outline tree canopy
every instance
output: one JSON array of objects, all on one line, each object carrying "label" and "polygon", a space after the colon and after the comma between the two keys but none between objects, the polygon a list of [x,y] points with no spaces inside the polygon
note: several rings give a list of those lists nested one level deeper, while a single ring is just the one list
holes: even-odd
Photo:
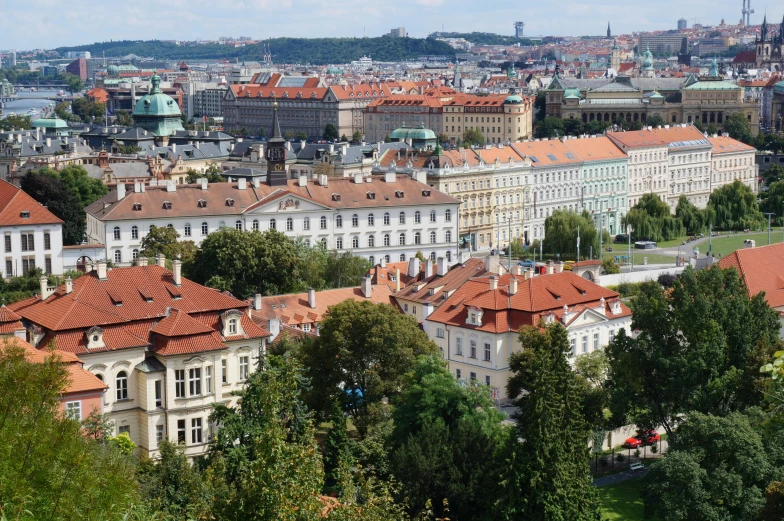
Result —
[{"label": "tree canopy", "polygon": [[31,171],[23,176],[20,183],[21,189],[40,203],[44,205],[56,216],[64,221],[62,233],[64,245],[73,245],[82,243],[85,234],[86,220],[83,207],[78,198],[57,175],[53,175],[49,172]]},{"label": "tree canopy", "polygon": [[680,219],[671,215],[669,206],[653,193],[648,193],[643,195],[637,203],[628,212],[622,219],[622,225],[632,227],[631,235],[636,240],[646,239],[654,241],[671,240],[685,234],[685,228]]},{"label": "tree canopy", "polygon": [[758,229],[766,225],[766,220],[759,210],[756,196],[747,185],[736,179],[733,183],[724,185],[713,191],[710,196],[708,206],[713,213],[715,226],[720,229],[729,230]]},{"label": "tree canopy", "polygon": [[139,255],[143,257],[153,257],[163,254],[168,261],[179,259],[184,262],[190,262],[195,255],[198,249],[193,241],[178,241],[180,235],[174,228],[164,227],[153,227],[142,240]]},{"label": "tree canopy", "polygon": [[[590,215],[586,210],[580,213],[564,210],[555,210],[545,221],[545,235],[543,247],[549,253],[560,254],[562,258],[577,258],[577,239],[579,227],[580,245],[580,258],[587,258],[592,246],[594,255],[599,255],[599,234]],[[603,240],[605,244],[609,244],[611,239],[609,235],[605,230]]]},{"label": "tree canopy", "polygon": [[[333,123],[327,123],[324,128],[323,137],[324,140],[333,141],[338,141],[340,137],[337,129]],[[292,134],[292,138],[294,137]]]}]

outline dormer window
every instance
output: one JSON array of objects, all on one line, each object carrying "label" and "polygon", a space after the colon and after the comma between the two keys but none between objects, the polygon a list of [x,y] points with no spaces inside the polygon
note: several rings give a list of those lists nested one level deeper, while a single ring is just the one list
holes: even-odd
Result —
[{"label": "dormer window", "polygon": [[341,198],[340,194],[334,194],[333,192],[332,196],[332,200],[335,201],[340,201],[341,199]]},{"label": "dormer window", "polygon": [[404,192],[399,190],[395,192],[395,196],[398,198],[403,198],[404,196]]},{"label": "dormer window", "polygon": [[206,208],[207,206],[207,201],[202,199],[200,199],[197,204],[199,208]]},{"label": "dormer window", "polygon": [[20,216],[24,219],[29,219],[30,217],[30,212],[28,211],[21,211]]},{"label": "dormer window", "polygon": [[163,209],[167,210],[171,210],[172,206],[172,203],[169,201],[164,201],[163,204]]},{"label": "dormer window", "polygon": [[239,310],[234,309],[225,312],[222,317],[223,321],[223,331],[222,335],[225,337],[231,337],[245,334],[244,333],[241,322],[242,314]]},{"label": "dormer window", "polygon": [[88,350],[102,348],[106,347],[103,338],[103,329],[97,326],[94,326],[87,330],[86,334],[86,346]]},{"label": "dormer window", "polygon": [[133,211],[141,211],[142,209],[142,203],[134,203],[133,206]]},{"label": "dormer window", "polygon": [[469,308],[467,317],[466,321],[467,325],[482,326],[483,309]]},{"label": "dormer window", "polygon": [[375,199],[375,193],[373,192],[367,192],[367,198],[372,200]]},{"label": "dormer window", "polygon": [[422,195],[425,197],[430,197],[431,191],[429,190],[422,190]]},{"label": "dormer window", "polygon": [[234,199],[230,198],[227,198],[226,201],[226,206],[233,207],[235,202]]}]

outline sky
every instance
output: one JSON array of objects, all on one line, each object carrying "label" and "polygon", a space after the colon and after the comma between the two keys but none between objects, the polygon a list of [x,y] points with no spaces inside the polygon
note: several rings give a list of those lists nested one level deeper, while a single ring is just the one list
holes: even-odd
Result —
[{"label": "sky", "polygon": [[[462,32],[479,31],[513,35],[513,21],[524,21],[526,35],[604,35],[609,20],[614,34],[676,28],[677,18],[686,18],[691,26],[696,21],[705,25],[718,25],[723,17],[727,23],[738,23],[743,0],[593,0],[580,2],[572,0],[525,2],[506,0],[479,2],[475,0],[405,0],[350,2],[307,0],[136,0],[131,2],[83,0],[0,0],[0,49],[29,49],[79,45],[108,40],[178,39],[182,40],[215,39],[221,36],[247,36],[260,39],[272,37],[347,37],[380,36],[394,27],[404,26],[411,37],[422,37],[439,30]],[[767,8],[768,20],[777,23],[781,20],[784,7],[781,2],[771,2]],[[753,2],[752,24],[760,24],[767,5]]]}]

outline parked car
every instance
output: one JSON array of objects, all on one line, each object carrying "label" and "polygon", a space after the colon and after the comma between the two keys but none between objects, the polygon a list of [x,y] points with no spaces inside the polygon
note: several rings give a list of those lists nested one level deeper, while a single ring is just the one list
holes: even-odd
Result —
[{"label": "parked car", "polygon": [[637,435],[641,437],[643,444],[648,445],[652,445],[660,441],[661,437],[655,430],[648,430]]},{"label": "parked car", "polygon": [[573,269],[573,265],[576,263],[573,261],[565,261],[564,264],[564,270],[572,271]]},{"label": "parked car", "polygon": [[618,242],[626,242],[629,240],[629,236],[626,234],[618,234],[617,236],[616,234],[615,241]]},{"label": "parked car", "polygon": [[634,449],[638,448],[642,446],[642,440],[639,438],[635,437],[631,437],[626,439],[622,446],[625,448],[630,449]]},{"label": "parked car", "polygon": [[534,267],[535,263],[532,259],[526,259],[518,262],[518,266],[524,267],[526,268],[530,268]]},{"label": "parked car", "polygon": [[624,442],[623,447],[630,449],[635,449],[645,445],[652,445],[660,441],[661,437],[655,430],[639,430],[635,436],[629,438]]}]

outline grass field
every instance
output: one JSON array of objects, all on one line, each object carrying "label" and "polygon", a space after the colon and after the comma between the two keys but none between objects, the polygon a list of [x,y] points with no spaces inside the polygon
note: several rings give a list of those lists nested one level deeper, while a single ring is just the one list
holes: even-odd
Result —
[{"label": "grass field", "polygon": [[[712,252],[716,255],[724,256],[744,247],[744,240],[754,240],[757,246],[768,245],[768,235],[765,231],[764,233],[754,233],[746,234],[742,233],[724,237],[712,238]],[[775,230],[771,232],[771,245],[782,242],[782,230]],[[708,244],[704,243],[699,245],[701,254],[708,251]]]},{"label": "grass field", "polygon": [[[642,265],[646,256],[648,260],[648,264],[670,264],[675,265],[675,256],[666,255],[655,253],[647,253],[643,250],[636,250],[632,249],[632,253],[635,267],[636,266]],[[628,249],[620,249],[613,246],[614,252],[604,252],[604,259],[608,258],[612,259],[616,256],[626,256],[628,253]]]},{"label": "grass field", "polygon": [[602,487],[597,489],[600,496],[602,507],[602,519],[613,521],[617,520],[628,521],[643,521],[643,503],[640,497],[640,493],[642,489],[642,483],[639,478],[615,484]]}]

